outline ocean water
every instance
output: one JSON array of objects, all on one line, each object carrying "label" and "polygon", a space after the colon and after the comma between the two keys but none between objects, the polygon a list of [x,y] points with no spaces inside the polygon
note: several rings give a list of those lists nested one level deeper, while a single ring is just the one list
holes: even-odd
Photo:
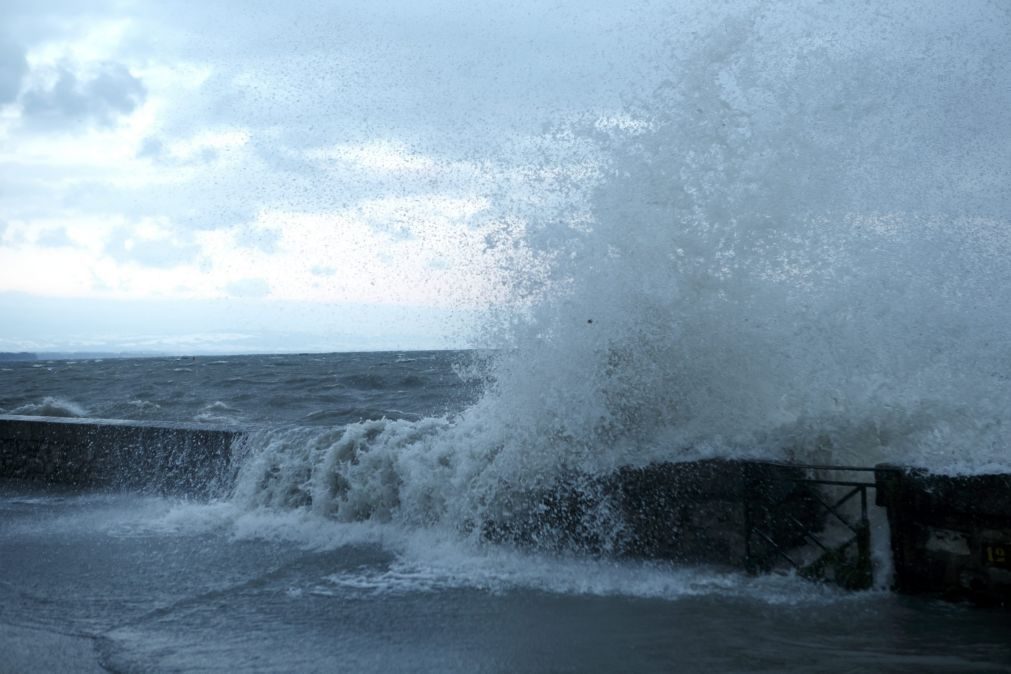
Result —
[{"label": "ocean water", "polygon": [[481,392],[480,352],[412,352],[408,353],[379,353],[147,358],[67,359],[0,363],[0,414],[194,422],[249,427],[335,426],[377,418],[417,420],[457,412],[475,401]]},{"label": "ocean water", "polygon": [[[735,570],[613,558],[576,549],[532,548],[490,543],[468,529],[462,508],[502,508],[491,497],[496,493],[515,509],[526,492],[509,481],[460,485],[450,470],[457,458],[441,441],[467,442],[453,430],[474,406],[489,370],[488,355],[468,351],[67,361],[7,364],[0,376],[5,412],[188,421],[254,429],[238,452],[235,479],[210,498],[87,492],[9,481],[0,486],[0,671],[382,671],[535,672],[560,671],[1007,671],[1011,666],[1011,615],[892,595],[883,587],[852,594],[787,575],[748,576]],[[343,416],[321,418],[325,409],[340,409]],[[479,450],[461,443],[459,453]]]}]

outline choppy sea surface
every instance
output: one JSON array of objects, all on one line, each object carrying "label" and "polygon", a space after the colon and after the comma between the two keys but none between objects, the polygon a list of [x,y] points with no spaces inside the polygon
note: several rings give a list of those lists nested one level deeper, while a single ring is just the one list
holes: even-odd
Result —
[{"label": "choppy sea surface", "polygon": [[[0,373],[0,400],[6,412],[192,421],[259,426],[233,486],[210,499],[76,491],[16,482],[0,482],[0,671],[345,671],[550,672],[619,671],[1007,671],[1011,666],[1011,615],[895,596],[884,589],[851,594],[781,574],[753,577],[725,569],[614,559],[567,550],[521,549],[483,541],[458,526],[455,510],[473,506],[464,488],[437,484],[438,471],[422,475],[419,442],[433,455],[460,411],[475,404],[483,367],[474,353],[443,352],[37,362],[5,365]],[[343,491],[323,484],[324,474],[361,483]],[[412,489],[427,490],[428,510],[413,509]]]},{"label": "choppy sea surface", "polygon": [[0,363],[0,414],[196,422],[250,426],[306,426],[337,425],[373,418],[414,419],[457,411],[474,400],[480,390],[478,382],[468,386],[464,369],[473,359],[461,352],[374,353],[199,357],[68,359]]}]

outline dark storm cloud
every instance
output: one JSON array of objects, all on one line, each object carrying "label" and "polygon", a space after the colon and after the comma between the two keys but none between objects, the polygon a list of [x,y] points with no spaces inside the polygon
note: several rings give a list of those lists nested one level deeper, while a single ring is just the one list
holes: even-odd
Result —
[{"label": "dark storm cloud", "polygon": [[59,126],[84,122],[90,122],[105,126],[112,124],[121,115],[129,114],[144,101],[147,92],[142,82],[131,74],[127,68],[120,63],[102,63],[97,73],[85,78],[80,77],[65,66],[59,66],[55,81],[50,85],[37,84],[24,93],[21,100],[24,117],[32,123],[47,126]]}]

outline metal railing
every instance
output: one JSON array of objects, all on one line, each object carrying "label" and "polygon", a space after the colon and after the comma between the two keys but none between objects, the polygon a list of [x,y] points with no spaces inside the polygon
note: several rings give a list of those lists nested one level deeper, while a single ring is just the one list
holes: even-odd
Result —
[{"label": "metal railing", "polygon": [[[806,562],[794,558],[790,551],[766,532],[754,525],[750,512],[751,504],[746,504],[745,527],[745,549],[748,566],[752,571],[768,569],[774,558],[781,559],[803,576],[815,579],[829,580],[848,589],[867,589],[873,585],[870,524],[868,509],[868,490],[877,487],[873,481],[784,476],[784,480],[819,488],[794,491],[784,500],[772,505],[777,508],[788,504],[791,499],[806,498],[821,514],[817,528],[800,520],[785,507],[781,510],[805,540],[819,551],[816,560]],[[876,468],[845,466],[788,464],[795,468],[801,468],[810,472],[825,471],[862,473],[874,472]],[[828,542],[825,532],[824,520],[833,521],[848,534],[842,542]],[[839,497],[829,498],[828,489],[845,490]],[[859,507],[856,514],[845,506],[859,500]],[[760,540],[764,545],[755,545]]]}]

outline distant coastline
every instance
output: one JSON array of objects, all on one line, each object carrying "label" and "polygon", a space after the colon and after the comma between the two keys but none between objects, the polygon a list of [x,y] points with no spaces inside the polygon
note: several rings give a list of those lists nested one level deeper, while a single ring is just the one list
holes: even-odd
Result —
[{"label": "distant coastline", "polygon": [[40,353],[30,352],[0,352],[0,362],[22,362],[46,360],[110,359],[115,358],[137,358],[166,357],[174,355],[161,352],[44,352]]},{"label": "distant coastline", "polygon": [[30,362],[64,360],[144,359],[149,358],[223,358],[250,356],[282,356],[315,355],[390,353],[432,353],[451,352],[464,353],[469,352],[489,354],[496,352],[495,348],[465,348],[398,348],[394,349],[388,348],[365,350],[361,349],[343,350],[286,351],[281,350],[255,351],[204,351],[182,352],[159,351],[59,351],[23,352],[0,352],[0,362]]},{"label": "distant coastline", "polygon": [[38,360],[37,354],[29,352],[0,352],[0,361],[4,362],[17,361],[33,361]]}]

